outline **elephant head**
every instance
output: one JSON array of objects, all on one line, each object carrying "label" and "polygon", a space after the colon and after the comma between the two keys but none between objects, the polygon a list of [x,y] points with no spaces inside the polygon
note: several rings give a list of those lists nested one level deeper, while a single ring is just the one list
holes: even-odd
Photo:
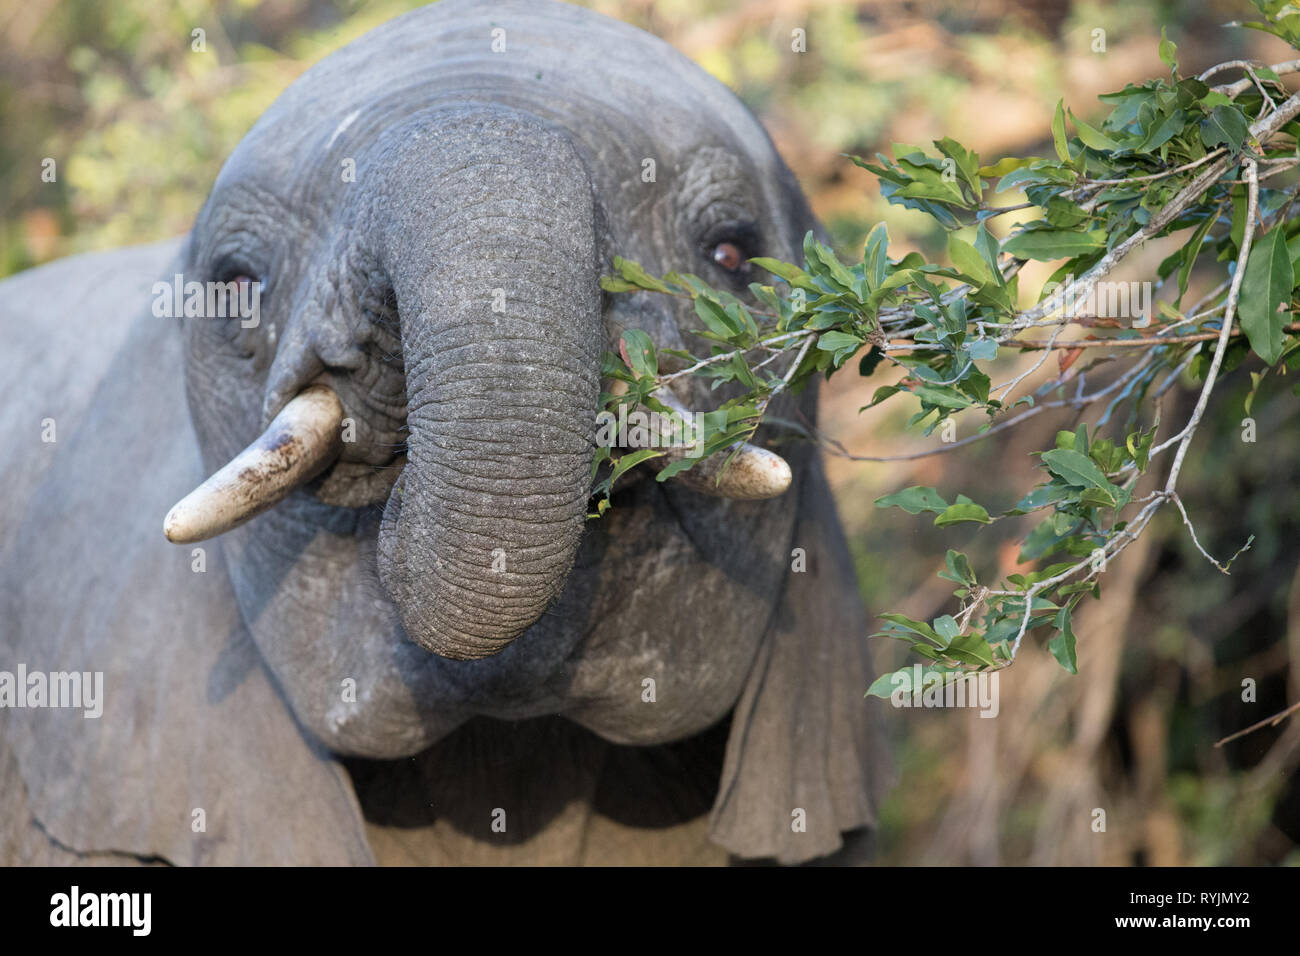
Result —
[{"label": "elephant head", "polygon": [[[183,252],[185,280],[259,284],[259,320],[183,320],[186,395],[210,480],[168,516],[168,535],[181,542],[219,533],[243,617],[297,718],[332,751],[378,758],[414,755],[477,714],[510,720],[560,713],[616,743],[652,745],[709,728],[738,707],[719,817],[762,806],[777,816],[753,842],[736,835],[737,852],[778,852],[765,834],[789,828],[790,808],[760,792],[811,771],[832,835],[868,821],[864,759],[853,709],[865,686],[844,617],[798,618],[788,597],[792,547],[828,548],[826,562],[845,562],[833,520],[803,526],[815,539],[795,540],[797,521],[826,490],[810,452],[795,449],[786,473],[742,501],[710,496],[679,482],[635,479],[618,488],[608,517],[587,521],[603,354],[627,328],[644,328],[661,346],[701,348],[690,303],[647,294],[609,296],[598,284],[617,253],[658,272],[684,269],[746,297],[752,256],[794,257],[813,219],[795,181],[758,122],[730,92],[662,42],[619,23],[556,3],[443,1],[385,25],[312,67],[257,123],[225,164]],[[671,398],[685,407],[712,408],[720,398],[684,378]],[[822,571],[838,590],[853,586],[843,567]],[[782,395],[770,413],[794,418],[797,402]],[[811,418],[816,397],[809,390],[797,409]],[[355,680],[354,700],[337,690]]]}]

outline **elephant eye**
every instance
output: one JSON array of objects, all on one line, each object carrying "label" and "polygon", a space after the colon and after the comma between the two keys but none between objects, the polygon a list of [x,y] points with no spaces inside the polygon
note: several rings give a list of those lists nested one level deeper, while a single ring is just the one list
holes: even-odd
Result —
[{"label": "elephant eye", "polygon": [[[234,267],[216,272],[217,289],[209,291],[208,309],[216,308],[208,317],[219,320],[215,325],[220,335],[232,345],[239,356],[250,360],[257,355],[257,344],[262,336],[261,321],[263,281],[244,267]],[[212,291],[216,291],[216,299],[212,298]]]},{"label": "elephant eye", "polygon": [[742,288],[753,269],[749,260],[765,247],[756,224],[748,218],[732,218],[718,222],[703,233],[698,247],[700,255],[723,273],[736,289]]},{"label": "elephant eye", "polygon": [[713,262],[726,271],[735,274],[741,274],[749,270],[749,264],[745,255],[734,242],[725,241],[717,244],[714,248],[711,255]]},{"label": "elephant eye", "polygon": [[[263,282],[253,274],[237,269],[232,269],[221,276],[220,282],[223,286],[222,291],[227,299],[226,306],[228,310],[233,309],[246,311],[252,308],[259,308],[263,291]],[[243,318],[243,311],[237,313],[228,311],[226,315],[239,314]]]},{"label": "elephant eye", "polygon": [[237,293],[247,294],[253,283],[258,281],[250,275],[243,273],[237,273],[228,276],[221,281],[228,285],[235,285]]}]

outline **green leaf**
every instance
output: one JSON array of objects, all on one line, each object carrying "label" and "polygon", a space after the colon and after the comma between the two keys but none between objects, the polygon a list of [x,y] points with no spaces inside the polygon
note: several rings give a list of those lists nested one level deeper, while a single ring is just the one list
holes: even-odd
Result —
[{"label": "green leaf", "polygon": [[946,554],[945,559],[946,570],[939,573],[939,577],[962,584],[975,585],[977,581],[968,559],[964,553],[949,549]]},{"label": "green leaf", "polygon": [[1249,130],[1246,118],[1239,109],[1233,106],[1216,106],[1208,117],[1201,122],[1200,127],[1202,141],[1207,148],[1212,149],[1221,145],[1227,145],[1233,153],[1239,152],[1244,143]]},{"label": "green leaf", "polygon": [[765,257],[755,257],[749,261],[784,280],[793,287],[803,288],[808,291],[821,292],[813,280],[804,270],[794,265],[776,259]]},{"label": "green leaf", "polygon": [[1047,183],[1070,183],[1075,181],[1077,174],[1069,167],[1043,160],[1039,160],[1029,167],[1022,167],[1013,170],[1002,178],[995,187],[995,192],[1003,192],[1015,186],[1024,187]]},{"label": "green leaf", "polygon": [[701,295],[694,298],[695,311],[711,332],[725,338],[729,338],[743,331],[742,325],[726,312],[722,305]]},{"label": "green leaf", "polygon": [[955,619],[950,615],[944,615],[935,619],[933,623],[934,629],[944,641],[948,645],[959,634],[959,627]]},{"label": "green leaf", "polygon": [[1049,642],[1048,647],[1050,651],[1060,664],[1071,674],[1077,674],[1076,639],[1071,627],[1070,616],[1070,607],[1066,606],[1059,611],[1054,622],[1058,632]]},{"label": "green leaf", "polygon": [[1289,300],[1294,284],[1292,264],[1286,248],[1285,237],[1281,228],[1274,228],[1251,248],[1242,283],[1239,310],[1241,325],[1254,352],[1268,365],[1274,365],[1280,357],[1284,346],[1284,329],[1288,315],[1277,311],[1280,304]]},{"label": "green leaf", "polygon": [[860,375],[865,377],[871,375],[879,364],[884,360],[886,356],[885,352],[878,347],[874,346],[863,355],[859,362],[858,370]]},{"label": "green leaf", "polygon": [[1055,515],[1040,522],[1023,541],[1018,556],[1018,563],[1025,563],[1056,552],[1062,547],[1062,543],[1072,532],[1058,533],[1055,527]]},{"label": "green leaf", "polygon": [[1029,492],[1015,505],[1004,514],[1009,516],[1022,515],[1061,501],[1072,494],[1068,487],[1059,481],[1055,481],[1039,486]]},{"label": "green leaf", "polygon": [[1248,416],[1251,415],[1251,411],[1259,386],[1267,374],[1267,369],[1263,372],[1251,372],[1250,375],[1252,385],[1244,401],[1243,406],[1244,413]]},{"label": "green leaf", "polygon": [[1061,196],[1053,196],[1047,201],[1045,218],[1051,226],[1061,229],[1073,229],[1088,218],[1088,213],[1075,203]]},{"label": "green leaf", "polygon": [[948,508],[948,504],[933,487],[913,486],[898,492],[877,498],[874,503],[878,507],[899,507],[913,515],[923,512],[941,512]]},{"label": "green leaf", "polygon": [[943,638],[929,625],[923,622],[912,619],[898,613],[886,613],[879,616],[897,627],[917,634],[932,642],[937,648],[942,648],[947,645]]},{"label": "green leaf", "polygon": [[955,637],[948,645],[946,649],[947,655],[964,663],[991,666],[995,664],[993,653],[985,639],[977,634],[972,633]]},{"label": "green leaf", "polygon": [[989,166],[981,167],[978,172],[981,177],[990,178],[999,178],[1006,175],[1012,171],[1030,165],[1038,160],[1033,157],[1026,158],[1006,157],[1001,159],[996,163]]},{"label": "green leaf", "polygon": [[660,482],[664,482],[681,472],[687,470],[703,458],[684,457],[670,463],[663,468],[656,477],[656,481]]},{"label": "green leaf", "polygon": [[664,452],[651,449],[641,449],[621,456],[613,460],[614,466],[609,482],[611,488],[615,481],[633,467],[649,459],[662,456]]},{"label": "green leaf", "polygon": [[1045,261],[1073,257],[1096,251],[1104,247],[1106,240],[1105,230],[1094,230],[1086,233],[1069,230],[1045,229],[1025,229],[1003,242],[1003,251],[1017,258]]},{"label": "green leaf", "polygon": [[923,385],[911,386],[908,390],[924,402],[942,408],[960,409],[970,407],[974,402],[951,387],[946,386]]},{"label": "green leaf", "polygon": [[615,293],[638,291],[639,287],[620,278],[609,276],[602,276],[599,283],[601,288],[605,291]]},{"label": "green leaf", "polygon": [[733,355],[723,368],[729,372],[744,385],[751,390],[756,388],[758,383],[748,365],[741,355]]},{"label": "green leaf", "polygon": [[981,287],[993,282],[993,275],[991,270],[975,247],[961,239],[954,233],[948,237],[948,253],[953,263],[962,274],[973,280],[976,285]]},{"label": "green leaf", "polygon": [[1207,234],[1217,219],[1217,215],[1212,211],[1205,218],[1183,250],[1183,259],[1178,272],[1178,283],[1179,295],[1177,301],[1181,303],[1182,298],[1186,291],[1191,271],[1198,257]]},{"label": "green leaf", "polygon": [[628,329],[622,334],[621,341],[629,366],[638,378],[648,376],[652,377],[658,374],[657,360],[653,343],[649,336],[644,331],[637,329]]},{"label": "green leaf", "polygon": [[636,288],[665,293],[672,291],[662,281],[649,275],[639,264],[633,261],[615,257],[614,264],[622,279]]},{"label": "green leaf", "polygon": [[1160,148],[1185,128],[1187,120],[1187,114],[1182,110],[1176,110],[1165,116],[1158,122],[1153,122],[1146,132],[1146,136],[1139,145],[1134,148],[1140,153],[1150,153]]},{"label": "green leaf", "polygon": [[817,241],[810,230],[805,237],[803,247],[807,266],[814,274],[830,280],[842,286],[845,291],[852,291],[855,277],[839,260],[833,251],[827,246]]},{"label": "green leaf", "polygon": [[1070,118],[1074,123],[1078,132],[1079,139],[1088,147],[1099,151],[1114,151],[1121,148],[1119,143],[1099,130],[1079,118],[1070,112]]},{"label": "green leaf", "polygon": [[1057,104],[1052,124],[1052,131],[1055,150],[1061,162],[1069,163],[1071,159],[1068,146],[1065,123],[1065,112],[1062,98]]},{"label": "green leaf", "polygon": [[1158,50],[1159,57],[1172,72],[1176,73],[1177,67],[1177,62],[1176,58],[1177,50],[1176,44],[1169,40],[1166,35],[1166,28],[1162,26],[1161,33],[1161,39]]},{"label": "green leaf", "polygon": [[983,524],[990,524],[992,520],[984,507],[971,501],[963,496],[959,496],[957,502],[947,508],[937,516],[933,524],[937,527],[945,527],[965,521],[973,521]]},{"label": "green leaf", "polygon": [[1156,429],[1153,427],[1148,430],[1129,434],[1126,439],[1126,446],[1137,467],[1139,472],[1145,472],[1148,462],[1150,449],[1154,440]]},{"label": "green leaf", "polygon": [[861,410],[872,407],[877,405],[901,391],[897,386],[883,386],[875,390],[871,402]]},{"label": "green leaf", "polygon": [[864,275],[869,289],[873,291],[880,289],[885,280],[888,263],[887,255],[888,237],[886,223],[880,222],[872,229],[867,238],[864,249]]},{"label": "green leaf", "polygon": [[836,351],[847,348],[856,349],[863,344],[863,340],[853,335],[835,330],[822,333],[818,338],[817,348],[824,351]]},{"label": "green leaf", "polygon": [[[872,696],[884,699],[890,699],[894,693],[899,693],[906,697],[910,697],[924,685],[931,675],[936,674],[942,676],[946,672],[942,669],[930,666],[923,667],[920,673],[921,683],[914,688],[913,682],[917,674],[913,666],[906,666],[894,672],[883,674],[872,682],[865,696]],[[925,651],[926,647],[918,647],[916,650]]]},{"label": "green leaf", "polygon": [[998,267],[999,243],[992,235],[986,225],[982,224],[977,231],[975,241],[975,247],[990,270],[994,278],[1001,288],[1006,285],[1006,281]]},{"label": "green leaf", "polygon": [[906,695],[910,695],[911,667],[906,667],[897,671],[884,674],[875,679],[866,692],[866,696],[872,696],[883,699],[890,699],[896,690]]},{"label": "green leaf", "polygon": [[1116,503],[1121,495],[1121,490],[1109,482],[1105,475],[1090,458],[1076,450],[1059,448],[1042,453],[1041,457],[1051,472],[1071,485],[1094,489],[1103,493],[1110,504]]},{"label": "green leaf", "polygon": [[965,206],[968,202],[955,178],[945,178],[945,172],[938,161],[928,160],[935,163],[935,168],[927,165],[927,159],[919,155],[909,158],[898,158],[898,167],[911,176],[911,181],[898,191],[898,196],[921,199],[928,199]]},{"label": "green leaf", "polygon": [[957,168],[961,173],[964,180],[970,187],[976,198],[980,198],[981,190],[978,155],[950,137],[946,137],[934,143],[944,155],[952,159]]},{"label": "green leaf", "polygon": [[1239,250],[1243,241],[1244,235],[1246,216],[1248,208],[1248,194],[1245,187],[1239,185],[1234,187],[1231,193],[1233,204],[1230,230],[1229,234],[1232,246]]}]

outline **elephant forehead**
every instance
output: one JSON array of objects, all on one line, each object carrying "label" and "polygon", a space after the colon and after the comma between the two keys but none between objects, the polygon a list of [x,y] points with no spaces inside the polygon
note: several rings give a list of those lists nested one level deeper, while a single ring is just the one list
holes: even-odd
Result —
[{"label": "elephant forehead", "polygon": [[582,136],[615,137],[634,154],[652,142],[661,149],[692,149],[708,141],[721,142],[754,158],[776,157],[761,126],[732,92],[659,38],[591,11],[548,0],[515,0],[486,4],[464,0],[445,0],[390,21],[322,60],[289,88],[256,125],[241,148],[284,153],[296,146],[326,152],[361,142],[415,110],[464,101],[501,102],[535,113]]}]

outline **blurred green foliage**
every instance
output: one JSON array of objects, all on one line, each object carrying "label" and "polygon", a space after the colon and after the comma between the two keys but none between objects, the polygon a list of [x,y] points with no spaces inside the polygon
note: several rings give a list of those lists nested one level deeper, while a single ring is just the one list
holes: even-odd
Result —
[{"label": "blurred green foliage", "polygon": [[[316,59],[419,3],[286,0],[259,5],[245,0],[158,3],[152,0],[38,2],[4,10],[0,60],[0,119],[5,134],[0,145],[0,276],[70,253],[164,238],[187,231],[227,155],[276,96]],[[42,179],[42,161],[54,159],[55,181]]]},{"label": "blurred green foliage", "polygon": [[[0,13],[0,277],[65,254],[169,237],[186,231],[226,156],[269,103],[310,64],[380,23],[422,4],[413,0],[54,0],[4,0]],[[863,174],[848,173],[842,153],[872,154],[904,127],[951,125],[956,136],[1017,120],[1016,101],[1048,110],[1060,94],[1071,59],[1062,55],[1060,36],[1087,55],[1087,31],[1100,26],[1120,44],[1146,39],[1164,12],[1205,11],[1204,2],[1151,5],[992,3],[969,5],[952,0],[816,3],[804,0],[587,0],[586,5],[664,36],[729,85],[765,119],[840,245],[857,246],[872,223],[885,220],[894,234],[930,235],[926,219],[885,205]],[[980,117],[971,111],[972,98],[1000,92],[1014,93],[997,117]],[[805,30],[806,54],[787,56],[795,28]],[[56,181],[42,180],[42,160],[56,162]],[[194,30],[204,30],[204,50],[195,50]]]}]

